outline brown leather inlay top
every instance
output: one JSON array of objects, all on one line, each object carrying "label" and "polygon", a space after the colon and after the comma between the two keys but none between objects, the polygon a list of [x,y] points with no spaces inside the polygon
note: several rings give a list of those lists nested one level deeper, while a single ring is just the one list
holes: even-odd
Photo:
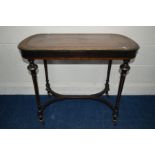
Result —
[{"label": "brown leather inlay top", "polygon": [[32,51],[36,51],[41,50],[41,51],[46,50],[52,51],[53,50],[62,50],[60,51],[67,50],[82,50],[99,50],[106,51],[110,50],[115,51],[129,51],[138,50],[139,47],[138,44],[129,38],[125,36],[117,34],[38,34],[29,37],[22,41],[18,46],[20,50]]}]

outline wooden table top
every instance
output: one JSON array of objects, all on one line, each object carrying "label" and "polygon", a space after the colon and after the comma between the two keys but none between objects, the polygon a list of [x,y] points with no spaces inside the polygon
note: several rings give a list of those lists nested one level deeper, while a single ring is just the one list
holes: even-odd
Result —
[{"label": "wooden table top", "polygon": [[[65,58],[70,57],[79,58],[79,59],[83,57],[99,58],[103,59],[107,57],[109,58],[122,56],[121,58],[126,57],[131,58],[135,57],[136,53],[136,52],[139,48],[139,46],[136,42],[129,38],[125,36],[117,34],[37,34],[24,39],[18,46],[18,47],[21,51],[23,57],[28,58],[28,56],[34,58],[48,57],[49,58]],[[116,55],[117,53],[117,56],[113,56]]]}]

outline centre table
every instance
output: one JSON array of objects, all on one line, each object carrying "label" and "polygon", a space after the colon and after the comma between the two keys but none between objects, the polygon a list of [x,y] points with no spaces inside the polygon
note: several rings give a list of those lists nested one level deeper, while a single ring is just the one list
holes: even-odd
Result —
[{"label": "centre table", "polygon": [[[22,57],[28,60],[29,64],[27,68],[31,72],[34,88],[36,101],[37,105],[38,117],[41,122],[45,121],[44,120],[43,114],[46,107],[51,104],[61,100],[82,98],[83,99],[90,99],[98,101],[107,105],[112,111],[112,119],[115,125],[117,122],[119,113],[120,101],[124,83],[127,74],[130,68],[129,63],[131,59],[135,58],[138,50],[139,46],[136,42],[129,38],[123,35],[117,34],[35,34],[23,40],[18,46],[21,52]],[[85,60],[89,61],[90,60],[104,60],[108,61],[107,75],[105,84],[105,88],[102,91],[95,94],[85,95],[66,95],[60,94],[51,89],[51,88],[48,76],[48,60],[71,60],[75,61],[80,60],[81,62]],[[112,103],[105,98],[104,95],[108,95],[109,90],[109,83],[111,68],[113,60],[118,60],[123,62],[120,66],[120,74],[121,72],[117,95],[115,103]],[[46,82],[46,87],[47,93],[50,97],[45,103],[41,103],[39,92],[39,88],[37,78],[37,74],[38,66],[35,62],[35,60],[42,60],[44,65]]]}]

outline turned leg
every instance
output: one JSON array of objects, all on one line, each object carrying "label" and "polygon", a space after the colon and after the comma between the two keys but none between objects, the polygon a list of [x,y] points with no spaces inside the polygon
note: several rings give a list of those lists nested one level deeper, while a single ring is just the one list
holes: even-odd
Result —
[{"label": "turned leg", "polygon": [[48,95],[51,95],[51,90],[49,81],[48,77],[48,73],[47,60],[44,60],[44,67],[45,71],[46,85],[46,90]]},{"label": "turned leg", "polygon": [[117,96],[116,101],[113,112],[113,122],[116,123],[117,123],[117,119],[119,114],[119,108],[121,96],[123,88],[123,87],[125,80],[127,74],[130,69],[130,67],[128,63],[129,63],[129,60],[124,60],[123,64],[120,66],[121,73],[119,85]]},{"label": "turned leg", "polygon": [[27,68],[28,68],[28,69],[31,73],[33,83],[35,92],[35,96],[38,110],[38,117],[40,121],[43,121],[43,112],[40,99],[39,94],[39,90],[38,86],[37,77],[36,70],[37,72],[38,67],[34,62],[34,60],[28,60],[29,62],[29,64]]},{"label": "turned leg", "polygon": [[105,93],[107,96],[110,89],[109,84],[110,73],[111,71],[112,60],[109,60],[108,66],[107,75],[105,86]]}]

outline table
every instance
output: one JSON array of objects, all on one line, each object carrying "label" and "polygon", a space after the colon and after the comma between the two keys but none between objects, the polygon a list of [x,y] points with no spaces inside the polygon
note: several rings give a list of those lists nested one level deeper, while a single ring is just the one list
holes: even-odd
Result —
[{"label": "table", "polygon": [[[118,34],[37,34],[29,37],[23,40],[18,46],[21,52],[22,57],[28,60],[29,64],[27,68],[31,73],[35,92],[35,96],[37,105],[38,113],[38,117],[41,122],[45,121],[44,120],[43,114],[46,107],[51,104],[61,100],[68,99],[75,99],[79,98],[96,100],[107,105],[112,111],[112,116],[114,124],[116,124],[118,119],[120,103],[121,96],[126,76],[130,68],[129,64],[130,60],[136,57],[137,51],[139,49],[139,45],[131,39],[125,36]],[[66,95],[60,94],[52,90],[49,82],[48,73],[48,60],[75,60],[73,61],[79,60],[83,61],[84,60],[108,60],[107,78],[106,79],[105,88],[100,92],[95,94],[87,95]],[[109,89],[109,85],[110,73],[113,60],[122,60],[123,63],[120,66],[120,70],[121,72],[118,90],[116,100],[113,104],[102,96],[104,95],[108,95]],[[39,92],[39,88],[37,78],[37,74],[38,66],[35,62],[35,60],[43,60],[44,68],[45,69],[46,85],[47,95],[52,96],[46,103],[41,103]]]}]

